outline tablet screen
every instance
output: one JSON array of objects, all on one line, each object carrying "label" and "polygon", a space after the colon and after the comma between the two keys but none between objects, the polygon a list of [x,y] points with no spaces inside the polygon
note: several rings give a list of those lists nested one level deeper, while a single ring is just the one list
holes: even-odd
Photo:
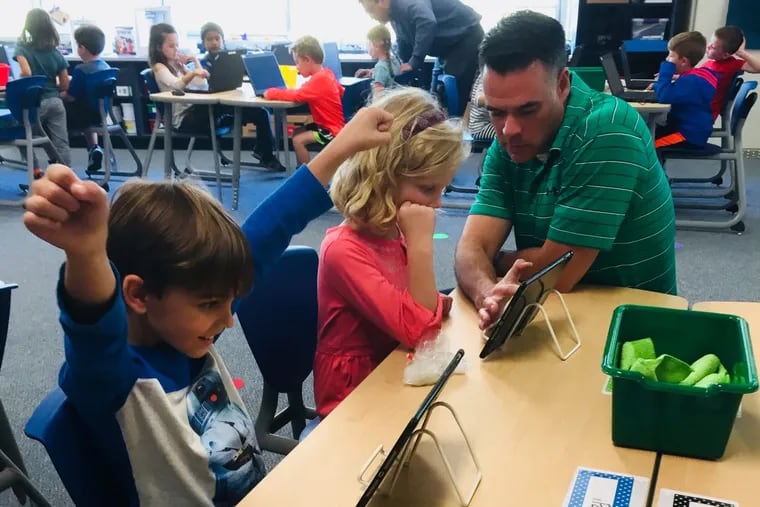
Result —
[{"label": "tablet screen", "polygon": [[357,507],[363,507],[367,505],[391,470],[398,459],[400,459],[402,452],[413,433],[433,403],[437,398],[448,379],[454,371],[464,355],[464,350],[459,349],[454,355],[439,378],[421,404],[416,412],[407,424],[402,433],[376,472],[365,491],[357,503]]},{"label": "tablet screen", "polygon": [[530,305],[536,303],[542,304],[559,279],[566,264],[572,257],[573,252],[569,251],[527,280],[521,283],[498,320],[486,332],[488,338],[479,356],[484,358],[497,349],[510,337],[521,334],[524,329],[534,318],[538,309],[535,305],[523,315],[525,308]]}]

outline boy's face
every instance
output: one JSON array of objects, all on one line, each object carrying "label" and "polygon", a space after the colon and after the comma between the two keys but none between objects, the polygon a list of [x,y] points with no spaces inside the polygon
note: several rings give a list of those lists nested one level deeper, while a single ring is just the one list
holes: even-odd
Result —
[{"label": "boy's face", "polygon": [[223,47],[223,39],[222,35],[218,32],[214,31],[208,31],[205,35],[203,41],[204,46],[207,51],[211,53],[221,51]]},{"label": "boy's face", "polygon": [[667,61],[674,63],[676,68],[675,71],[676,74],[681,74],[691,69],[692,67],[688,59],[688,58],[680,56],[676,51],[670,50],[667,59]]},{"label": "boy's face", "polygon": [[312,75],[316,72],[316,64],[310,57],[306,56],[302,56],[295,54],[294,59],[296,68],[299,74],[304,77],[308,77]]},{"label": "boy's face", "polygon": [[724,49],[724,46],[722,41],[713,35],[710,41],[707,46],[706,57],[713,60],[723,60],[730,56]]},{"label": "boy's face", "polygon": [[145,313],[150,329],[156,342],[162,341],[191,358],[200,358],[206,354],[213,343],[214,337],[234,324],[231,309],[233,299],[232,295],[225,297],[206,295],[175,287],[167,287],[160,298],[149,294],[145,298]]},{"label": "boy's face", "polygon": [[81,44],[77,44],[77,53],[80,58],[84,60],[86,58],[90,56],[89,51],[82,45]]}]

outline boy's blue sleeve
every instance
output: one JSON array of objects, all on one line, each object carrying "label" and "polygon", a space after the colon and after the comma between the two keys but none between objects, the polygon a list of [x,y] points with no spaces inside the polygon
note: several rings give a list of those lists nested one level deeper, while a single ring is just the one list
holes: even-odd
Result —
[{"label": "boy's blue sleeve", "polygon": [[310,221],[332,208],[332,202],[326,190],[304,164],[295,173],[257,207],[246,220],[242,227],[251,247],[254,266],[254,284],[281,255],[290,243],[292,236],[302,231]]},{"label": "boy's blue sleeve", "polygon": [[671,62],[665,61],[661,63],[657,82],[653,85],[658,102],[665,104],[674,104],[695,102],[699,98],[695,96],[693,88],[690,86],[691,76],[684,76],[674,81],[672,79],[675,72],[675,64]]},{"label": "boy's blue sleeve", "polygon": [[117,412],[124,403],[137,379],[137,370],[127,340],[128,333],[126,307],[119,289],[121,282],[118,273],[114,270],[117,280],[115,297],[105,308],[88,323],[77,321],[70,311],[71,300],[65,291],[62,268],[60,273],[57,293],[60,312],[60,321],[65,334],[65,362],[59,374],[59,384],[68,397],[83,417],[94,418]]},{"label": "boy's blue sleeve", "polygon": [[75,98],[81,98],[85,93],[85,81],[86,77],[83,71],[77,66],[73,70],[70,81],[68,91],[68,95]]}]

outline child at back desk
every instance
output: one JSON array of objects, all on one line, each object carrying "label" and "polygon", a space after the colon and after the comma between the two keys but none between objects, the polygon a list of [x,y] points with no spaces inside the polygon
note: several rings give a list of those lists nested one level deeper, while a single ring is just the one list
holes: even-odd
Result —
[{"label": "child at back desk", "polygon": [[[38,115],[40,125],[52,142],[53,151],[46,144],[45,149],[50,161],[70,165],[70,153],[68,135],[66,113],[60,94],[68,89],[69,83],[68,65],[57,48],[60,43],[60,38],[47,12],[36,7],[28,12],[23,30],[17,44],[14,59],[19,63],[21,76],[44,75],[46,79],[43,88]],[[35,177],[42,177],[41,168],[35,168]]]},{"label": "child at back desk", "polygon": [[272,88],[265,91],[265,99],[299,102],[305,102],[309,107],[314,123],[295,129],[292,138],[293,146],[299,164],[307,163],[309,159],[308,145],[315,143],[325,147],[340,131],[345,123],[342,104],[344,90],[331,70],[323,67],[324,53],[317,39],[311,36],[304,36],[296,41],[291,48],[299,74],[309,79],[297,89],[284,89]]},{"label": "child at back desk", "polygon": [[707,46],[706,61],[700,66],[711,70],[719,77],[715,95],[711,103],[713,119],[717,118],[725,105],[729,87],[735,76],[741,71],[755,73],[760,72],[760,59],[754,57],[745,50],[745,39],[743,31],[739,27],[730,25],[719,28],[715,31],[710,42]]},{"label": "child at back desk", "polygon": [[[105,46],[105,35],[101,29],[93,25],[82,25],[75,30],[74,35],[78,56],[82,59],[82,63],[76,66],[72,73],[68,89],[64,95],[64,104],[66,109],[67,129],[81,129],[100,124],[101,120],[99,112],[94,104],[89,104],[86,94],[86,84],[89,74],[111,68],[100,56]],[[86,169],[87,174],[96,172],[101,168],[103,152],[97,141],[97,133],[89,133],[86,140],[88,148],[88,165]]]},{"label": "child at back desk", "polygon": [[226,328],[232,326],[236,303],[280,256],[294,235],[333,205],[325,189],[339,164],[357,151],[387,143],[392,116],[373,107],[359,111],[341,134],[306,167],[302,167],[260,205],[240,227],[207,192],[186,182],[149,182],[137,179],[122,186],[109,212],[106,193],[93,181],[82,181],[66,166],[52,165],[46,176],[34,183],[32,195],[25,202],[24,224],[37,236],[64,251],[66,258],[57,289],[65,342],[65,360],[58,382],[84,424],[80,428],[99,448],[109,451],[98,462],[112,473],[121,490],[113,492],[116,505],[228,506],[236,504],[266,473],[252,423],[220,355],[214,350],[214,339]]},{"label": "child at back desk", "polygon": [[[706,40],[700,32],[682,32],[671,38],[668,44],[669,53],[666,61],[662,62],[654,88],[657,99],[660,103],[672,105],[665,125],[657,128],[655,135],[655,148],[675,146],[699,148],[705,145],[712,131],[713,121],[711,103],[715,93],[718,77],[710,70],[703,68],[695,68],[705,54]],[[679,79],[673,80],[674,73],[680,75]]]},{"label": "child at back desk", "polygon": [[371,57],[377,59],[377,61],[371,73],[373,81],[373,95],[378,95],[385,89],[395,87],[396,84],[394,78],[398,74],[401,62],[397,55],[393,52],[391,44],[391,36],[387,27],[381,24],[374,27],[368,32],[368,52]]}]

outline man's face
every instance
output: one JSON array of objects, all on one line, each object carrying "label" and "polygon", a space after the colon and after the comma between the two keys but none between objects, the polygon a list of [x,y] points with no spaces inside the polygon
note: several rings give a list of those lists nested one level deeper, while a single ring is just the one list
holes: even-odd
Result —
[{"label": "man's face", "polygon": [[390,0],[360,0],[360,2],[366,11],[372,18],[381,23],[385,23],[389,21],[389,12]]},{"label": "man's face", "polygon": [[535,156],[548,150],[564,117],[565,103],[569,94],[570,84],[568,71],[564,67],[556,77],[542,62],[535,61],[528,67],[501,75],[486,67],[483,81],[486,106],[490,113],[492,123],[495,127],[497,138],[514,162],[521,163],[532,160]]}]

